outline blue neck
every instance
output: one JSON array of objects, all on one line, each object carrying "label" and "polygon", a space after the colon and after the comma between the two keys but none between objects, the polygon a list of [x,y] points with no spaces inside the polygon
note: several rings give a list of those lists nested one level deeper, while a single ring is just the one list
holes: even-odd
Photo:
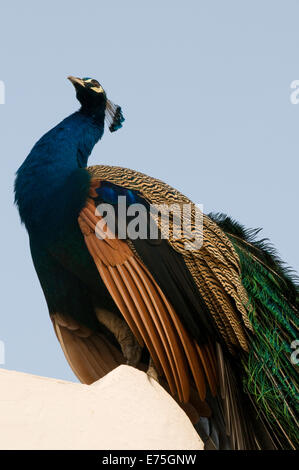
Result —
[{"label": "blue neck", "polygon": [[[61,207],[65,207],[65,198],[73,199],[75,205],[83,205],[78,203],[78,198],[75,192],[81,190],[77,187],[71,188],[70,184],[74,184],[74,174],[88,174],[78,168],[85,168],[89,157],[94,146],[102,136],[104,131],[104,111],[93,116],[89,116],[79,111],[69,116],[48,132],[35,144],[27,158],[18,170],[15,185],[15,197],[21,217],[29,232],[37,229],[41,222],[41,217],[45,222],[45,216],[49,224],[55,225],[53,220],[48,220],[52,212],[55,222],[59,222],[59,211]],[[81,207],[74,207],[68,212],[77,214]],[[86,200],[86,189],[84,185],[84,197]]]},{"label": "blue neck", "polygon": [[86,167],[88,159],[94,146],[102,136],[104,131],[104,113],[100,122],[93,117],[85,115],[79,111],[69,116],[48,132],[36,143],[26,159],[18,171],[18,174],[25,169],[32,168],[37,162],[40,169],[43,167],[54,167],[61,170],[72,170],[78,167]]}]

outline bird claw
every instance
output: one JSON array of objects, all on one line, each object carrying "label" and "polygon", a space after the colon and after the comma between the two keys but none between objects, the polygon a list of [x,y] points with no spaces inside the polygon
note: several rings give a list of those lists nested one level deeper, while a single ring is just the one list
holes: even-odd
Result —
[{"label": "bird claw", "polygon": [[152,358],[150,358],[149,366],[146,373],[147,373],[148,379],[154,379],[155,381],[159,383],[159,376],[154,364],[152,360]]},{"label": "bird claw", "polygon": [[121,339],[119,342],[123,355],[126,360],[126,364],[135,367],[139,364],[142,352],[142,348],[136,340],[134,336],[132,335],[131,335]]}]

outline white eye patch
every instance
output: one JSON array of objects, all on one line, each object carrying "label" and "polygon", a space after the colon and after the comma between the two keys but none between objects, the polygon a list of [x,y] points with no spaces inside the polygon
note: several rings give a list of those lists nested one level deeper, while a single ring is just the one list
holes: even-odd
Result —
[{"label": "white eye patch", "polygon": [[[88,84],[92,84],[95,86],[89,86],[90,90],[91,89],[97,93],[103,93],[104,91],[101,85],[99,83],[98,85],[96,84],[97,82],[94,79],[90,78],[85,78],[87,79],[83,79],[84,83],[90,85]],[[95,82],[96,82],[96,83],[92,83]]]},{"label": "white eye patch", "polygon": [[104,91],[102,87],[103,86],[98,86],[100,87],[90,87],[90,89],[91,89],[97,93],[103,93]]}]

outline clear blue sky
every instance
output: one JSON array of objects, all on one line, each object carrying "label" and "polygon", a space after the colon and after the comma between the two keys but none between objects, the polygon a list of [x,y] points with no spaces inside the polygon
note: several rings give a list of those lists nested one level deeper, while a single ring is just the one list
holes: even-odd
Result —
[{"label": "clear blue sky", "polygon": [[20,225],[17,211],[13,204],[14,173],[39,137],[78,107],[71,84],[66,79],[67,75],[90,76],[100,80],[112,100],[122,106],[126,119],[123,129],[115,134],[106,133],[94,150],[90,162],[117,165],[133,168],[164,180],[204,206],[204,211],[224,211],[249,227],[264,227],[263,235],[270,238],[284,259],[298,271],[299,267],[298,232],[298,197],[299,105],[290,104],[290,83],[299,78],[299,5],[298,1],[248,0],[223,0],[149,1],[53,0],[49,2],[19,0],[1,3],[0,45],[1,49],[0,78],[6,84],[6,104],[0,105],[1,195],[1,305],[0,340],[5,342],[6,368],[47,376],[75,380],[53,333],[46,306],[31,260],[26,231]]}]

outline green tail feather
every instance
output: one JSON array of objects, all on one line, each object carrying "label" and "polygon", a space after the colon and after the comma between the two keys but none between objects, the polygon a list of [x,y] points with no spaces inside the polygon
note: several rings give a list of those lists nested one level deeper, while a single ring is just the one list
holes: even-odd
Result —
[{"label": "green tail feather", "polygon": [[299,447],[299,426],[297,418],[299,414],[299,389],[298,376],[299,366],[291,362],[292,342],[298,338],[299,323],[298,286],[298,279],[290,269],[285,267],[273,248],[264,240],[257,241],[256,236],[259,230],[247,230],[239,224],[223,214],[210,214],[211,218],[224,230],[236,249],[240,259],[243,284],[247,291],[252,307],[250,317],[255,334],[249,334],[250,350],[249,356],[242,361],[246,372],[244,383],[245,389],[252,397],[263,418],[267,423],[278,446],[284,449]]}]

